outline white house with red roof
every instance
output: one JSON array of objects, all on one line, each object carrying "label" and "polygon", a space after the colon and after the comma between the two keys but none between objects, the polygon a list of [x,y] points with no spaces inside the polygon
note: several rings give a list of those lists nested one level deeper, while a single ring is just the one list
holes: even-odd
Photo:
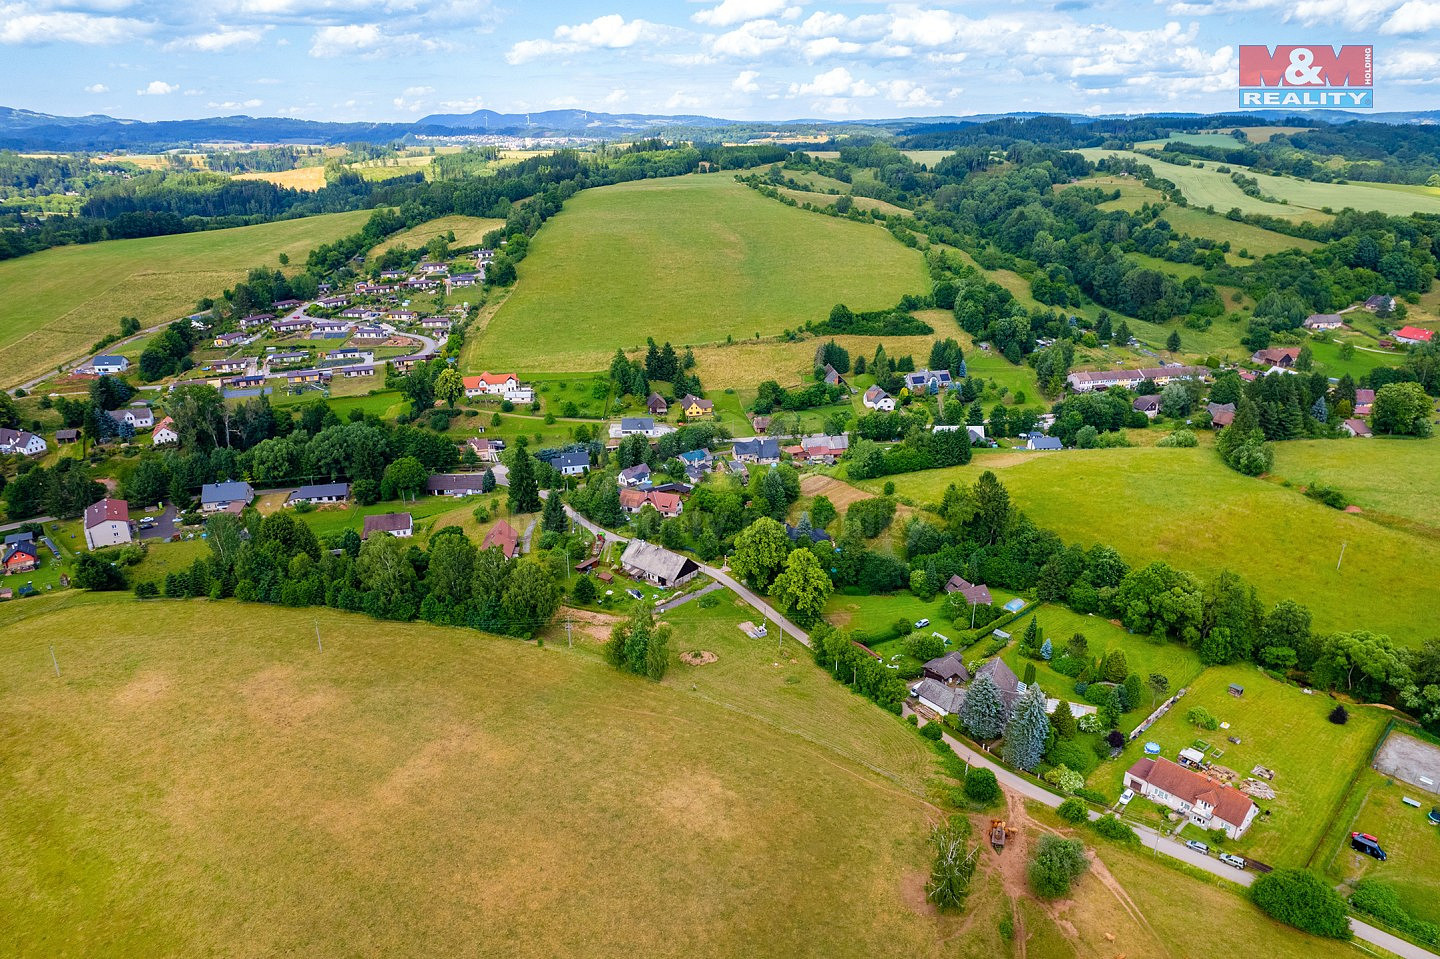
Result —
[{"label": "white house with red roof", "polygon": [[156,446],[173,443],[178,443],[179,438],[174,421],[170,416],[166,416],[156,423],[152,432],[152,444]]},{"label": "white house with red roof", "polygon": [[87,547],[92,550],[104,547],[130,543],[132,539],[129,522],[128,503],[124,500],[106,497],[87,508],[84,513],[84,534]]},{"label": "white house with red roof", "polygon": [[1434,331],[1408,325],[1394,331],[1390,335],[1395,342],[1407,345],[1413,345],[1429,343],[1433,340]]},{"label": "white house with red roof", "polygon": [[485,396],[501,398],[515,402],[529,402],[533,400],[534,394],[532,389],[522,384],[515,375],[506,373],[496,374],[485,372],[478,375],[464,377],[463,382],[466,396],[472,398]]},{"label": "white house with red roof", "polygon": [[1251,798],[1233,787],[1219,782],[1163,758],[1141,758],[1125,772],[1124,785],[1147,798],[1184,814],[1190,821],[1204,829],[1223,829],[1229,838],[1236,839],[1243,835],[1258,813],[1258,808]]}]

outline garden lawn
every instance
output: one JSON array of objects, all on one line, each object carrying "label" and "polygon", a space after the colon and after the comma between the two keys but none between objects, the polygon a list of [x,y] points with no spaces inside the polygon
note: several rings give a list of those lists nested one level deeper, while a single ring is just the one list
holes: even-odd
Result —
[{"label": "garden lawn", "polygon": [[[387,622],[331,611],[192,601],[150,601],[73,593],[0,608],[0,622],[26,621],[0,638],[0,724],[7,732],[6,762],[0,769],[0,898],[25,907],[0,910],[0,950],[9,955],[475,955],[477,949],[519,957],[567,955],[752,956],[757,941],[780,955],[951,955],[950,944],[907,895],[909,877],[929,867],[928,824],[937,811],[916,792],[935,759],[913,730],[831,681],[793,646],[780,667],[769,642],[749,655],[700,624],[677,631],[676,649],[713,642],[723,659],[692,671],[677,664],[662,685],[620,673],[591,655],[455,629]],[[60,680],[35,635],[55,636]]]},{"label": "garden lawn", "polygon": [[[1415,917],[1440,925],[1440,835],[1426,817],[1432,808],[1440,807],[1440,796],[1365,769],[1361,774],[1344,815],[1337,816],[1322,857],[1315,864],[1332,880],[1350,883],[1363,878],[1379,879],[1393,886],[1408,911]],[[1350,849],[1349,838],[1351,831],[1376,835],[1388,857],[1384,863]],[[1407,796],[1422,803],[1418,809],[1401,802]]]},{"label": "garden lawn", "polygon": [[647,180],[588,190],[576,195],[534,238],[514,292],[481,334],[477,352],[489,365],[513,367],[519,372],[606,368],[616,349],[643,348],[647,335],[685,345],[774,333],[824,319],[837,302],[862,310],[895,306],[901,295],[929,288],[921,256],[875,226],[809,213],[781,205],[735,182],[728,173]]},{"label": "garden lawn", "polygon": [[[1289,597],[1310,607],[1317,632],[1363,628],[1386,633],[1412,646],[1434,634],[1428,611],[1440,605],[1440,579],[1414,575],[1415,570],[1440,569],[1440,541],[1380,525],[1360,515],[1341,513],[1277,484],[1246,477],[1226,468],[1211,449],[1136,448],[1037,454],[1018,453],[978,454],[969,466],[886,477],[895,483],[898,494],[920,505],[939,503],[949,482],[972,483],[985,469],[993,470],[1010,491],[1013,502],[1040,525],[1056,531],[1068,542],[1087,546],[1100,541],[1115,547],[1132,565],[1164,560],[1207,581],[1227,567],[1247,577],[1268,605]],[[1403,581],[1408,589],[1405,602],[1378,602]],[[860,487],[876,493],[884,481],[865,481]],[[1342,543],[1347,544],[1342,571],[1335,570]]]},{"label": "garden lawn", "polygon": [[[1366,766],[1386,718],[1380,709],[1351,705],[1349,722],[1341,727],[1326,720],[1336,702],[1323,694],[1306,695],[1301,689],[1274,681],[1254,666],[1236,666],[1207,668],[1172,709],[1117,758],[1102,765],[1091,776],[1088,784],[1113,798],[1121,792],[1124,771],[1142,756],[1141,746],[1148,740],[1161,744],[1163,757],[1176,761],[1179,751],[1201,738],[1224,755],[1208,757],[1246,778],[1257,764],[1275,771],[1276,800],[1258,800],[1261,812],[1243,838],[1223,846],[1274,866],[1304,866],[1332,827],[1352,779]],[[1187,712],[1199,705],[1231,728],[1203,731],[1186,720]],[[1232,682],[1245,688],[1239,699],[1227,692]],[[1240,745],[1227,741],[1230,736],[1240,738]],[[1148,802],[1138,797],[1131,804]]]},{"label": "garden lawn", "polygon": [[257,266],[277,267],[281,252],[302,266],[310,249],[362,228],[371,211],[354,211],[221,230],[59,247],[0,263],[0,288],[7,292],[0,300],[0,386],[11,386],[78,358],[100,337],[117,331],[120,317],[135,316],[145,328],[189,314],[199,297],[217,297]]},{"label": "garden lawn", "polygon": [[[849,630],[860,640],[865,633],[889,632],[889,627],[902,617],[908,620],[912,625],[922,619],[930,619],[932,623],[921,632],[937,631],[945,635],[957,634],[963,630],[968,630],[968,621],[962,628],[959,623],[952,624],[946,615],[945,594],[941,593],[928,602],[907,591],[899,591],[888,595],[866,595],[854,596],[835,593],[829,598],[823,615],[832,625]],[[1015,598],[1014,594],[992,588],[992,597],[998,606]]]},{"label": "garden lawn", "polygon": [[[431,532],[446,525],[464,525],[452,519],[440,525],[435,520],[443,514],[470,513],[482,502],[491,503],[496,498],[492,495],[458,500],[454,497],[422,495],[415,501],[386,501],[362,507],[352,502],[342,507],[330,506],[318,508],[310,512],[296,514],[322,539],[351,528],[360,534],[366,516],[390,513],[410,513],[415,525],[414,537],[417,545],[424,547]],[[525,526],[517,524],[516,529],[523,534]],[[504,491],[500,490],[500,500],[503,504]],[[515,517],[517,522],[526,517]]]}]

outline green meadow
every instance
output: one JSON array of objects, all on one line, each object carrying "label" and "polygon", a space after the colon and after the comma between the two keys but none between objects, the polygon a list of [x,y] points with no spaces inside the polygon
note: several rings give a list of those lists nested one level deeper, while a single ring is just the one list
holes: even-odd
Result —
[{"label": "green meadow", "polygon": [[928,285],[921,256],[875,226],[813,214],[781,205],[735,182],[730,175],[715,174],[640,181],[581,192],[537,235],[520,270],[515,291],[468,348],[464,368],[511,366],[522,372],[605,368],[616,349],[642,348],[648,335],[680,345],[750,338],[824,319],[837,302],[864,310],[893,306],[904,293],[923,291]]},{"label": "green meadow", "polygon": [[0,301],[0,385],[12,386],[82,356],[94,341],[117,331],[121,316],[136,316],[145,328],[187,315],[201,297],[214,296],[243,278],[252,266],[278,267],[280,253],[302,265],[310,249],[361,228],[371,211],[355,211],[221,230],[59,247],[0,263],[0,287],[6,294]]}]

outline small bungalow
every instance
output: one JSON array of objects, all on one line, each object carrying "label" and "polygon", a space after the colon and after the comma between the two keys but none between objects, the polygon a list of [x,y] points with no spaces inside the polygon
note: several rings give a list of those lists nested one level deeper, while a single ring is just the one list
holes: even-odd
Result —
[{"label": "small bungalow", "polygon": [[440,316],[429,316],[420,320],[421,329],[441,331],[448,331],[452,325],[452,321],[448,317]]},{"label": "small bungalow", "polygon": [[483,473],[468,473],[466,474],[437,474],[430,476],[427,482],[427,492],[431,495],[441,495],[459,497],[482,494]]},{"label": "small bungalow", "polygon": [[620,424],[611,424],[609,433],[612,438],[622,438],[634,435],[641,435],[652,439],[674,432],[674,428],[661,424],[657,425],[653,417],[622,417]]},{"label": "small bungalow", "polygon": [[665,588],[670,588],[682,585],[699,573],[699,566],[691,559],[640,539],[630,540],[621,556],[621,566],[626,573],[636,579],[646,581]]},{"label": "small bungalow", "polygon": [[14,542],[9,545],[0,561],[6,575],[36,571],[39,565],[37,548],[33,540]]},{"label": "small bungalow", "polygon": [[218,348],[227,349],[240,344],[244,341],[246,337],[244,333],[238,332],[231,332],[217,335],[213,341],[214,346]]},{"label": "small bungalow", "polygon": [[666,400],[657,393],[652,392],[647,399],[647,411],[654,417],[662,417],[668,414],[668,404]]},{"label": "small bungalow", "polygon": [[1060,439],[1047,436],[1042,433],[1032,432],[1026,435],[1026,444],[1025,449],[1033,451],[1051,451],[1064,449]]},{"label": "small bungalow", "polygon": [[862,404],[869,409],[883,411],[893,411],[895,407],[895,400],[879,386],[875,385],[868,388],[863,395]]},{"label": "small bungalow", "polygon": [[1302,347],[1277,347],[1259,350],[1253,353],[1250,359],[1252,363],[1287,369],[1293,368],[1294,364],[1298,358]]},{"label": "small bungalow", "polygon": [[291,492],[286,501],[286,506],[293,506],[303,502],[313,505],[320,505],[340,503],[345,502],[348,498],[350,488],[348,483],[329,483],[303,486]]},{"label": "small bungalow", "polygon": [[1137,411],[1145,414],[1147,418],[1154,419],[1160,413],[1160,396],[1151,394],[1137,397],[1132,404],[1132,408]]},{"label": "small bungalow", "polygon": [[287,383],[291,384],[324,383],[332,377],[332,371],[328,369],[311,368],[293,371],[286,373]]},{"label": "small bungalow", "polygon": [[389,333],[381,327],[375,326],[359,326],[352,332],[352,338],[361,341],[382,341],[389,338]]},{"label": "small bungalow", "polygon": [[224,511],[237,513],[254,499],[254,490],[247,481],[228,481],[218,483],[206,484],[202,487],[201,496],[202,512],[217,512]]},{"label": "small bungalow", "polygon": [[1125,772],[1123,785],[1147,798],[1183,814],[1194,824],[1206,830],[1220,828],[1230,839],[1238,839],[1248,828],[1258,813],[1258,808],[1251,798],[1232,786],[1223,784],[1165,758],[1140,758]]},{"label": "small bungalow", "polygon": [[509,523],[502,519],[497,522],[487,533],[482,542],[480,549],[499,548],[505,559],[514,559],[520,552],[520,538],[518,533]]},{"label": "small bungalow", "polygon": [[375,367],[367,363],[337,368],[333,371],[344,377],[349,378],[374,376],[375,372]]},{"label": "small bungalow", "polygon": [[413,534],[413,522],[411,514],[407,512],[368,515],[364,518],[361,536],[362,540],[368,539],[372,534],[387,534],[401,538],[410,538]]},{"label": "small bungalow", "polygon": [[308,329],[311,323],[310,319],[300,317],[277,320],[272,325],[272,332],[279,334],[287,334],[297,332]]},{"label": "small bungalow", "polygon": [[119,375],[125,373],[129,366],[129,361],[125,356],[111,355],[99,355],[94,357],[89,365],[92,371],[98,375]]}]

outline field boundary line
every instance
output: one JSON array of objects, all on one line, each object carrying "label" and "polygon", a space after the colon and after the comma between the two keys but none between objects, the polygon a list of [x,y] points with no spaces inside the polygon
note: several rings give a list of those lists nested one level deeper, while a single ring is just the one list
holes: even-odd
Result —
[{"label": "field boundary line", "polygon": [[[1395,725],[1395,720],[1390,718],[1375,742],[1366,765],[1355,770],[1344,792],[1332,807],[1327,821],[1334,822],[1347,806],[1352,795],[1364,771],[1372,768],[1376,756]],[[1306,869],[1311,867],[1329,839],[1328,830],[1321,833],[1305,862]]]}]

